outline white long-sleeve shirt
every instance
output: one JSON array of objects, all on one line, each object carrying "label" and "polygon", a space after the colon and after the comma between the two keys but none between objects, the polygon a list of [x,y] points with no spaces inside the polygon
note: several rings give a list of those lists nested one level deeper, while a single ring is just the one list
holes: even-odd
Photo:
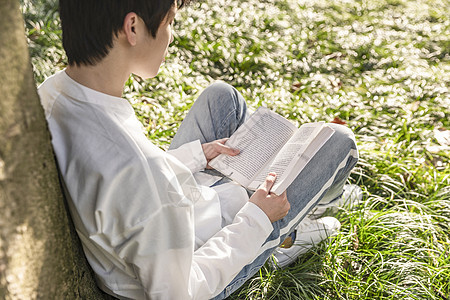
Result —
[{"label": "white long-sleeve shirt", "polygon": [[52,141],[61,174],[64,181],[71,214],[88,260],[96,275],[101,288],[122,298],[141,299],[208,299],[220,293],[245,265],[253,261],[261,247],[273,228],[267,216],[255,205],[249,201],[244,189],[231,183],[213,188],[199,184],[193,174],[206,166],[206,160],[198,141],[187,144],[170,153],[165,152],[154,145],[146,138],[130,104],[124,99],[104,94],[80,85],[62,71],[46,80],[38,89],[52,136]]}]

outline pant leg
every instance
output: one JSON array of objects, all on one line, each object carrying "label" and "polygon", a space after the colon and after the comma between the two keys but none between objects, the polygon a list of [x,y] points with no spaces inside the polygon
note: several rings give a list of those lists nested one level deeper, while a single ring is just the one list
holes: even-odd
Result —
[{"label": "pant leg", "polygon": [[[291,208],[287,216],[273,224],[274,230],[259,251],[259,255],[253,262],[246,266],[242,270],[216,299],[223,299],[239,288],[242,284],[257,272],[271,255],[274,250],[319,201],[329,202],[341,195],[344,183],[357,161],[358,157],[353,133],[346,127],[334,124],[328,124],[335,129],[335,133],[310,161],[294,181],[287,189],[287,195]],[[237,90],[222,82],[218,82],[211,85],[201,94],[182,123],[169,148],[175,149],[185,143],[198,139],[203,143],[230,136],[247,119],[247,109],[244,100]]]},{"label": "pant leg", "polygon": [[180,126],[170,145],[169,149],[175,149],[186,143],[199,139],[201,143],[204,143],[223,138],[230,137],[239,126],[243,124],[247,117],[247,109],[245,101],[240,93],[233,87],[223,82],[215,82],[203,91],[195,102]]},{"label": "pant leg", "polygon": [[243,268],[241,271],[226,288],[223,292],[213,299],[222,299],[227,297],[241,286],[245,281],[249,279],[263,266],[265,262],[271,255],[274,250],[298,224],[316,204],[324,198],[332,199],[340,196],[342,192],[343,186],[358,159],[358,154],[353,133],[345,126],[333,124],[328,124],[336,130],[333,135],[311,160],[288,188],[287,195],[291,208],[287,216],[273,224],[275,228],[259,251],[259,256],[251,263]]}]

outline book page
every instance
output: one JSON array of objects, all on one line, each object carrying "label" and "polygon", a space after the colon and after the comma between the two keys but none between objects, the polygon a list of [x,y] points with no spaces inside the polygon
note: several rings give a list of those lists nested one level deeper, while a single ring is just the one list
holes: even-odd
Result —
[{"label": "book page", "polygon": [[238,129],[226,143],[230,147],[239,149],[240,153],[236,156],[220,155],[210,162],[211,166],[244,186],[247,186],[266,164],[272,160],[275,155],[289,139],[297,129],[292,123],[275,113],[266,108],[261,107],[251,116],[249,120]]},{"label": "book page", "polygon": [[255,189],[263,183],[266,177],[269,172],[275,172],[277,175],[277,183],[283,180],[285,172],[289,171],[295,163],[295,158],[299,153],[303,152],[314,137],[315,137],[322,127],[324,123],[310,123],[302,125],[300,128],[283,147],[279,152],[271,164],[266,166],[260,174],[255,179],[248,188]]},{"label": "book page", "polygon": [[330,126],[325,125],[320,128],[320,131],[317,133],[313,133],[313,138],[308,140],[308,142],[301,147],[301,149],[294,157],[284,173],[283,172],[283,177],[276,181],[271,190],[276,194],[280,194],[287,189],[289,185],[293,182],[298,175],[315,155],[334,133],[334,131]]}]

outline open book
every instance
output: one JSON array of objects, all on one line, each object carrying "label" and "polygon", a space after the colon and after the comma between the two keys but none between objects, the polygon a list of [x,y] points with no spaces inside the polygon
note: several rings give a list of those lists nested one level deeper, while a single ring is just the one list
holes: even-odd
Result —
[{"label": "open book", "polygon": [[230,138],[225,144],[231,147],[239,149],[240,153],[234,157],[222,154],[210,161],[209,165],[248,189],[255,190],[263,183],[269,172],[276,172],[277,178],[271,191],[279,195],[289,186],[310,160],[333,134],[334,130],[323,122],[304,124],[299,128],[286,119],[264,107],[260,107]]}]

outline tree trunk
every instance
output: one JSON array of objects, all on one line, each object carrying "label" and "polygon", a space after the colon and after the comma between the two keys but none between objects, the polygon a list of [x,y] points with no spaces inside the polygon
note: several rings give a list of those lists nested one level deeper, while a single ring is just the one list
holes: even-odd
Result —
[{"label": "tree trunk", "polygon": [[59,183],[56,165],[43,110],[40,105],[33,78],[25,36],[23,19],[19,9],[18,0],[0,0],[0,171],[0,299],[102,299],[109,298],[96,287],[91,270],[88,266],[67,211]]}]

